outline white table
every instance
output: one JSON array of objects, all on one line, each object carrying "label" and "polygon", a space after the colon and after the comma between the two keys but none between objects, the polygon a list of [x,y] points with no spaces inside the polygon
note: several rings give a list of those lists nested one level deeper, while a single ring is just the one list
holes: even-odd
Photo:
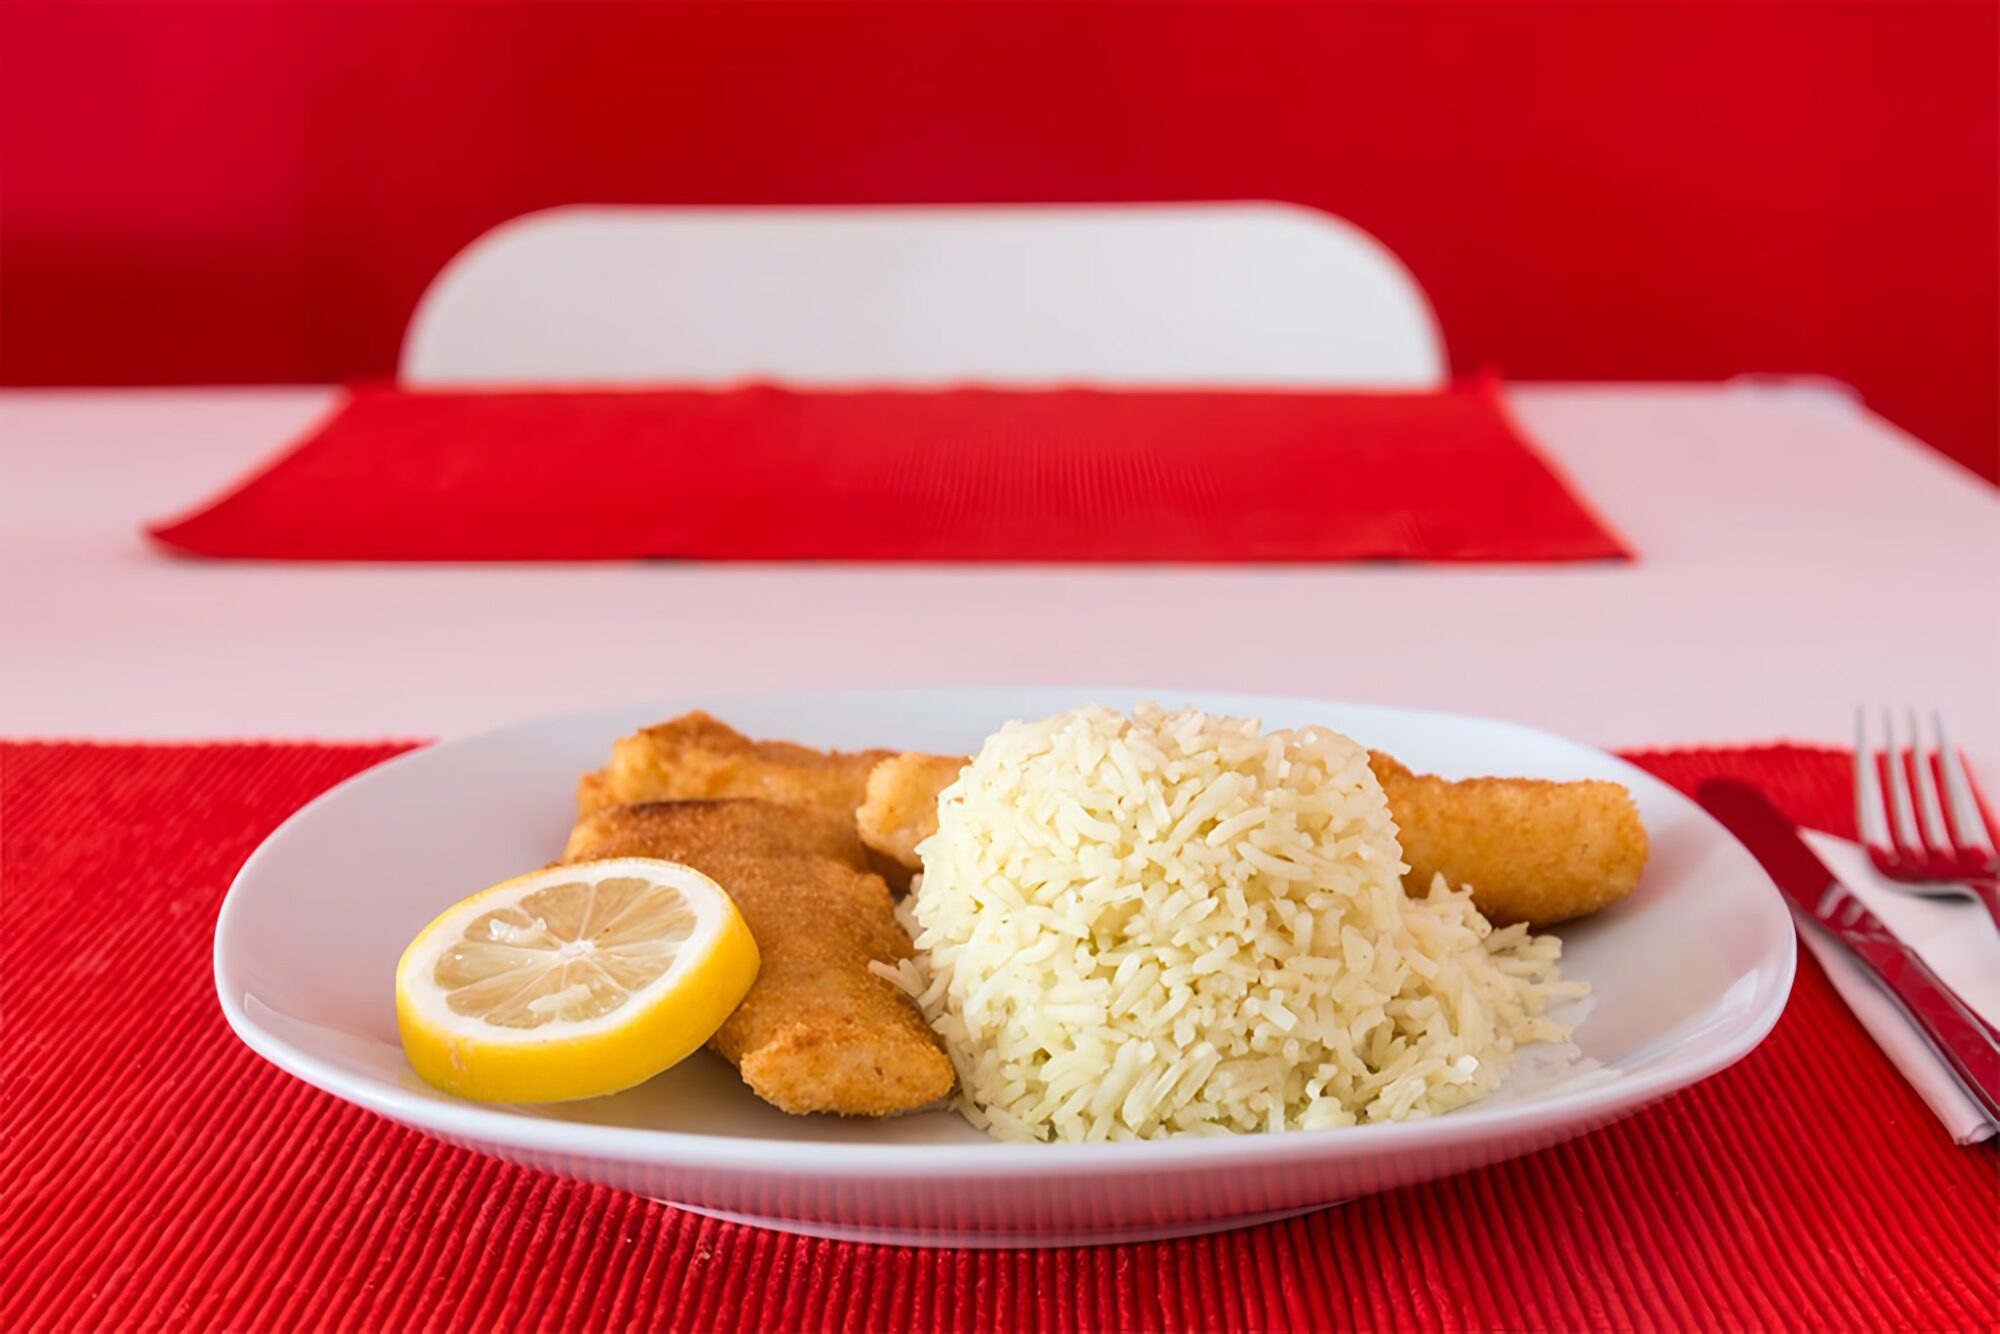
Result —
[{"label": "white table", "polygon": [[648,699],[697,702],[705,693],[812,686],[1037,683],[1153,684],[1328,695],[1504,716],[1609,746],[1789,738],[1844,742],[1857,701],[1941,706],[1982,769],[2000,784],[2000,536],[1994,490],[1874,417],[1832,395],[1748,386],[1519,387],[1511,395],[1530,432],[1642,555],[1636,566],[1339,566],[1323,568],[1067,568],[633,565],[521,566],[262,565],[177,559],[148,549],[141,523],[193,506],[308,425],[333,399],[328,389],[0,393],[0,736],[385,738],[455,735],[540,713]]}]

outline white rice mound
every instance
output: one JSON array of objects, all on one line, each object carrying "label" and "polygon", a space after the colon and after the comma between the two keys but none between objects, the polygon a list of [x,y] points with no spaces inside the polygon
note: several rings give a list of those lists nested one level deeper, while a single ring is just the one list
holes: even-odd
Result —
[{"label": "white rice mound", "polygon": [[1258,722],[1141,705],[1131,717],[1097,706],[999,730],[940,799],[938,833],[918,847],[924,871],[901,909],[919,953],[892,971],[945,1043],[959,1075],[961,1112],[1000,1140],[1084,1141],[1341,1126],[1433,1115],[1491,1094],[1520,1044],[1565,1039],[1566,1030],[1539,1015],[1547,1001],[1584,990],[1557,980],[1558,941],[1515,927],[1494,931],[1463,891],[1436,882],[1422,899],[1405,895],[1397,832],[1364,750],[1339,733],[1315,728],[1263,733]]}]

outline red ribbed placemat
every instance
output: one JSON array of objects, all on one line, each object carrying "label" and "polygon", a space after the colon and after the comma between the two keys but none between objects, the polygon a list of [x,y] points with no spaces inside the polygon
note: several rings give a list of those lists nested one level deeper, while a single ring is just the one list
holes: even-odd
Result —
[{"label": "red ribbed placemat", "polygon": [[[1500,1328],[1993,1327],[2000,1322],[2000,1155],[1954,1147],[1803,954],[1792,1002],[1769,1040],[1736,1067],[1625,1121],[1529,1158],[1274,1225],[1178,1242],[1058,1252],[952,1252],[854,1246],[742,1228],[489,1160],[371,1117],[264,1065],[225,1029],[208,968],[213,918],[229,878],[258,840],[309,796],[396,751],[388,745],[0,746],[0,1054],[6,1151],[0,1157],[0,1321],[5,1330],[166,1325],[232,1329],[793,1328],[837,1329],[1428,1326]],[[1776,747],[1636,755],[1642,765],[1683,788],[1725,772],[1762,784],[1800,821],[1848,833],[1848,760],[1842,752]]]},{"label": "red ribbed placemat", "polygon": [[168,547],[205,556],[300,560],[587,560],[662,557],[725,560],[1176,562],[1333,561],[1382,558],[1439,561],[1560,561],[1621,558],[1629,554],[1537,455],[1506,412],[1496,384],[1484,382],[1434,393],[949,389],[804,391],[780,387],[572,392],[358,390],[306,439],[202,511],[149,531]]}]

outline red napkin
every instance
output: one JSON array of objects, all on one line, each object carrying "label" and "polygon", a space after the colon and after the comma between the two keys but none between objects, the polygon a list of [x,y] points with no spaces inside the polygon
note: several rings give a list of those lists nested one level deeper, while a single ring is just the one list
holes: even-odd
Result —
[{"label": "red napkin", "polygon": [[1437,561],[1560,561],[1627,557],[1626,549],[1551,472],[1512,423],[1491,383],[1438,393],[1112,392],[1085,389],[801,392],[764,384],[723,390],[476,392],[358,391],[302,443],[201,512],[149,530],[163,544],[199,555],[294,560],[591,560],[598,559],[1265,562],[1397,558]]},{"label": "red napkin", "polygon": [[[1957,1149],[1804,955],[1792,1001],[1769,1040],[1732,1069],[1620,1123],[1528,1158],[1268,1226],[1176,1242],[1038,1252],[877,1249],[748,1229],[502,1163],[419,1135],[335,1100],[263,1063],[228,1032],[214,998],[209,959],[214,915],[227,883],[255,843],[306,799],[399,747],[294,745],[116,746],[0,745],[6,921],[0,940],[4,1011],[0,1088],[0,1329],[271,1329],[1024,1329],[1452,1327],[1516,1329],[1993,1328],[2000,1324],[2000,1170],[1991,1148]],[[1724,773],[1762,784],[1796,819],[1850,833],[1849,757],[1840,752],[1776,748],[1643,754],[1632,758],[1683,789]]]}]

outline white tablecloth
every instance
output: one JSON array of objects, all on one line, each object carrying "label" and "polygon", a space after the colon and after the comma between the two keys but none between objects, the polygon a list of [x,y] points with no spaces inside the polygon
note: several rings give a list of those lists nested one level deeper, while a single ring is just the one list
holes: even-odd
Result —
[{"label": "white tablecloth", "polygon": [[976,683],[1133,684],[1316,694],[1503,716],[1609,746],[1788,738],[1846,741],[1857,702],[1943,707],[1976,761],[2000,784],[2000,536],[1994,490],[1869,414],[1829,395],[1742,386],[1517,387],[1511,396],[1528,430],[1641,555],[1635,566],[1342,566],[1323,568],[1086,568],[620,565],[536,566],[356,566],[207,563],[155,553],[139,534],[142,522],[194,506],[303,429],[333,400],[329,389],[0,393],[0,735],[111,737],[439,737],[537,714],[634,700],[699,701],[705,693],[799,687]]}]

